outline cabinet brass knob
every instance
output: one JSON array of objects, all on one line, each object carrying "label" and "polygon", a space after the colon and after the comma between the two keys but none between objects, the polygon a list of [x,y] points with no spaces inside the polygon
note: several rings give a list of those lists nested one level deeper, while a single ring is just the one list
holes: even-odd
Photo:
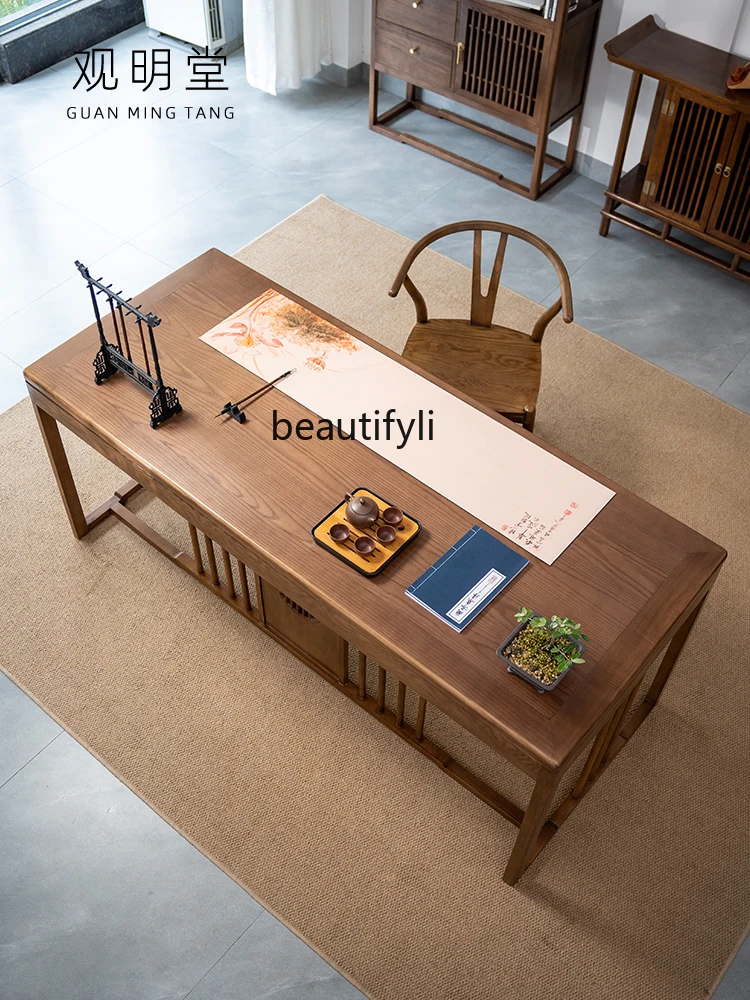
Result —
[{"label": "cabinet brass knob", "polygon": [[417,44],[416,46],[410,48],[409,50],[410,54],[414,55],[418,53],[420,48]]},{"label": "cabinet brass knob", "polygon": [[723,171],[723,175],[725,178],[729,178],[731,176],[732,170],[731,166],[727,165],[724,169]]},{"label": "cabinet brass knob", "polygon": [[465,47],[465,43],[459,41],[457,44],[456,65],[460,64],[462,60]]},{"label": "cabinet brass knob", "polygon": [[412,6],[415,10],[416,9],[425,1],[423,0],[413,0]]},{"label": "cabinet brass knob", "polygon": [[715,167],[715,172],[717,175],[722,173],[723,168],[723,164],[721,163],[717,163]]}]

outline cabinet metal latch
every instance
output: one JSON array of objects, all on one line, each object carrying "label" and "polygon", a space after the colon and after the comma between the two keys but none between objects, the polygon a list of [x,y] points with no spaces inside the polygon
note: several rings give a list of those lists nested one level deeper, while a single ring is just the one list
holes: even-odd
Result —
[{"label": "cabinet metal latch", "polygon": [[458,66],[462,61],[465,47],[465,43],[461,42],[457,43],[456,63]]}]

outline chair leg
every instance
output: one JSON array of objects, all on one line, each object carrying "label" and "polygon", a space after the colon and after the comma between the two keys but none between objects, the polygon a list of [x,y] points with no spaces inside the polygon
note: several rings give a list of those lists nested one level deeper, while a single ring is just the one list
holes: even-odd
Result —
[{"label": "chair leg", "polygon": [[524,412],[523,427],[530,432],[533,432],[536,415],[536,406],[525,406]]}]

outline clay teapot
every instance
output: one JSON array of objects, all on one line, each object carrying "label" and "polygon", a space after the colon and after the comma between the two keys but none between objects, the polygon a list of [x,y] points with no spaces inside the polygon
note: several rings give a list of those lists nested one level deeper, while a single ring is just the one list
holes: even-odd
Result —
[{"label": "clay teapot", "polygon": [[371,526],[377,521],[379,514],[379,508],[377,502],[371,498],[366,496],[359,496],[355,497],[347,493],[344,498],[348,501],[345,513],[346,519],[354,526],[360,528],[366,528]]}]

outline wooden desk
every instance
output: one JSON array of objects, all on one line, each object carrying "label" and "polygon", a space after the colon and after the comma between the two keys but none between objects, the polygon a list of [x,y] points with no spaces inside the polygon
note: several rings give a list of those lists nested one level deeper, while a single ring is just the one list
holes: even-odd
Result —
[{"label": "wooden desk", "polygon": [[[101,386],[94,386],[92,361],[99,345],[95,326],[80,333],[25,370],[28,387],[73,531],[79,538],[112,514],[520,828],[504,877],[512,885],[654,706],[726,554],[719,546],[601,477],[618,495],[551,568],[537,560],[462,635],[451,632],[405,596],[404,589],[474,523],[475,519],[362,445],[351,441],[272,441],[271,417],[274,407],[296,422],[310,413],[274,389],[250,409],[247,424],[213,419],[221,404],[249,393],[260,380],[199,340],[198,336],[275,283],[213,249],[137,297],[161,318],[159,350],[166,379],[177,388],[185,411],[153,431],[148,424],[148,396],[119,374]],[[365,482],[418,517],[425,528],[403,557],[374,581],[360,577],[313,542],[309,530],[345,491]],[[504,670],[494,651],[510,631],[518,604],[567,614],[584,623],[590,637],[585,666],[576,669],[555,692],[542,696]],[[427,704],[434,704],[536,781],[525,812],[477,778],[423,736]],[[60,438],[58,420],[118,466],[132,479],[91,514],[84,515]],[[127,501],[139,487],[151,491],[190,523],[193,552],[181,552],[128,509]],[[627,717],[646,672],[662,650],[668,651],[641,707]],[[582,772],[573,791],[550,816],[559,782],[577,760]],[[420,697],[418,717],[413,727],[402,717],[406,684]],[[393,712],[384,703],[386,671],[398,680],[398,704]],[[370,696],[364,683],[370,657],[378,667],[378,695]],[[348,643],[359,649],[359,677],[349,678]],[[377,348],[390,353],[320,310],[316,311]],[[581,758],[595,736],[593,752]]]}]

